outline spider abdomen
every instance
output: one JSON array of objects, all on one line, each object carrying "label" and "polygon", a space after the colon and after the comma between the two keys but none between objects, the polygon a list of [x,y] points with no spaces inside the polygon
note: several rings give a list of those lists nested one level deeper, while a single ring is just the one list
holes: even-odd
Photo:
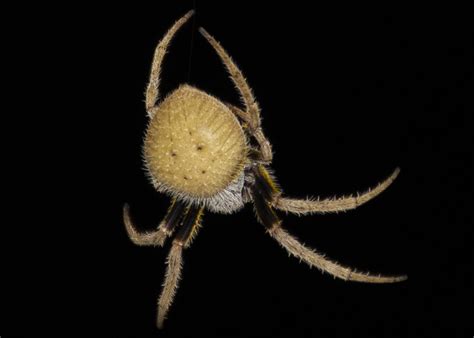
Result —
[{"label": "spider abdomen", "polygon": [[156,109],[147,130],[144,147],[144,154],[147,167],[155,186],[158,190],[171,192],[179,196],[187,196],[198,199],[212,197],[224,190],[241,175],[247,154],[246,139],[241,126],[237,119],[226,105],[215,98],[197,89],[187,85],[183,85],[169,95]]}]

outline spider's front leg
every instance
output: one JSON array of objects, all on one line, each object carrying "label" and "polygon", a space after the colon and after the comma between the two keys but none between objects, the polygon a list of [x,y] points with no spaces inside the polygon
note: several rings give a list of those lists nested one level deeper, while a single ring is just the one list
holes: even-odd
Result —
[{"label": "spider's front leg", "polygon": [[283,197],[279,197],[272,203],[274,207],[280,210],[300,215],[318,213],[327,213],[344,211],[354,209],[378,196],[382,192],[390,186],[397,177],[401,169],[396,168],[392,174],[386,179],[375,187],[370,189],[363,193],[340,198],[316,199],[311,198],[299,199]]},{"label": "spider's front leg", "polygon": [[180,279],[182,264],[182,254],[183,248],[188,248],[190,245],[199,228],[204,208],[199,208],[190,206],[188,209],[182,223],[182,227],[173,241],[172,247],[167,258],[167,267],[165,281],[158,302],[157,326],[161,329],[178,287],[178,283]]},{"label": "spider's front leg", "polygon": [[282,222],[272,207],[273,201],[277,199],[280,191],[270,175],[262,164],[254,168],[255,182],[252,192],[252,197],[257,217],[260,223],[266,227],[268,233],[283,247],[292,255],[307,263],[310,267],[314,266],[338,278],[346,280],[370,283],[390,283],[399,282],[407,279],[407,276],[384,276],[358,272],[351,268],[343,266],[337,263],[327,259],[323,255],[312,249],[305,246],[281,227]]},{"label": "spider's front leg", "polygon": [[142,246],[163,246],[165,239],[171,235],[181,220],[185,207],[183,203],[174,199],[163,220],[156,231],[141,233],[136,230],[130,215],[129,207],[128,203],[124,205],[123,212],[124,223],[129,237],[134,244]]}]

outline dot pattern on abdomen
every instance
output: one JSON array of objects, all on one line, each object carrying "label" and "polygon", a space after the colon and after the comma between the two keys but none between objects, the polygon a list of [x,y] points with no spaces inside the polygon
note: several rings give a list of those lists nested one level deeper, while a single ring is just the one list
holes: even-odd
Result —
[{"label": "dot pattern on abdomen", "polygon": [[149,172],[158,185],[163,185],[169,190],[194,197],[211,197],[224,189],[241,173],[246,157],[246,139],[240,124],[228,107],[215,98],[197,89],[187,85],[183,85],[169,95],[157,108],[153,118],[150,122],[147,132],[144,147],[144,153]]}]

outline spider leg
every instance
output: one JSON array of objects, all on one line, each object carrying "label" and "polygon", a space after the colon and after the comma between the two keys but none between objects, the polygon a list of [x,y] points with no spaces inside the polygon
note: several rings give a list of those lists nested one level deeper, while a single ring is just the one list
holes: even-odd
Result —
[{"label": "spider leg", "polygon": [[182,222],[182,227],[173,241],[172,247],[167,259],[167,269],[162,291],[158,301],[158,306],[157,325],[159,329],[163,328],[163,324],[169,309],[176,293],[181,274],[182,262],[182,254],[183,248],[189,247],[199,228],[201,219],[203,212],[203,208],[189,207],[189,208]]},{"label": "spider leg", "polygon": [[225,50],[215,38],[210,35],[204,28],[200,27],[199,31],[211,45],[219,56],[227,69],[233,82],[240,93],[246,109],[250,115],[250,122],[255,129],[260,125],[260,110],[250,87],[244,77],[242,73]]},{"label": "spider leg", "polygon": [[253,198],[254,206],[259,222],[265,226],[269,234],[283,247],[292,255],[308,264],[311,267],[316,267],[322,271],[326,271],[335,277],[345,280],[370,283],[390,283],[399,282],[407,279],[407,276],[384,276],[358,272],[351,268],[343,266],[333,261],[329,260],[313,249],[307,247],[300,242],[281,227],[281,221],[268,200],[265,196],[265,192],[261,192],[257,185],[253,191]]},{"label": "spider leg", "polygon": [[299,215],[318,213],[324,213],[344,211],[354,209],[376,197],[388,187],[395,180],[399,173],[400,169],[396,168],[389,178],[380,183],[375,187],[361,194],[354,196],[340,197],[342,198],[324,199],[322,200],[309,198],[303,199],[297,199],[282,197],[277,197],[273,203],[274,208]]},{"label": "spider leg", "polygon": [[[255,130],[250,130],[250,134],[255,138],[259,146],[260,152],[261,162],[270,163],[273,157],[272,149],[270,143],[263,133],[262,128],[258,128]],[[234,114],[240,118],[248,125],[250,125],[251,117],[250,113],[246,112],[235,106],[230,104],[226,104],[229,108]]]},{"label": "spider leg", "polygon": [[123,210],[124,223],[129,237],[134,244],[142,246],[154,245],[155,246],[163,246],[165,239],[172,234],[182,217],[183,212],[185,208],[182,202],[174,200],[173,201],[167,212],[167,213],[156,231],[141,233],[137,231],[130,216],[129,205],[125,203]]},{"label": "spider leg", "polygon": [[226,103],[227,106],[232,112],[233,113],[241,119],[248,125],[250,123],[251,119],[249,112],[245,111],[242,110],[234,105],[230,104],[231,103]]},{"label": "spider leg", "polygon": [[251,134],[258,142],[262,149],[262,154],[266,162],[271,162],[272,158],[272,154],[270,144],[263,133],[261,128],[260,109],[251,89],[242,73],[225,50],[215,38],[210,35],[202,26],[198,31],[202,34],[217,53],[227,69],[233,82],[240,94],[245,107],[246,113],[240,110],[233,109],[230,107],[238,116],[246,116],[247,121],[246,122],[249,126]]},{"label": "spider leg", "polygon": [[154,53],[154,57],[151,70],[150,77],[146,92],[146,109],[150,118],[152,118],[154,114],[153,109],[156,105],[157,101],[159,98],[159,90],[161,67],[162,63],[168,47],[172,39],[176,33],[190,17],[195,13],[192,9],[191,11],[187,12],[183,17],[176,21],[173,25],[167,32],[157,46]]}]

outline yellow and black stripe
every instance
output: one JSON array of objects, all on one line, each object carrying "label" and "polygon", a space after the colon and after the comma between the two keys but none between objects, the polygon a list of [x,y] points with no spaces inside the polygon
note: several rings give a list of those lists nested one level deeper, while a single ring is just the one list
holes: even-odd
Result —
[{"label": "yellow and black stripe", "polygon": [[281,221],[269,202],[265,199],[259,191],[255,190],[253,192],[253,199],[255,211],[258,219],[260,223],[266,227],[266,229],[270,231],[275,226],[281,224]]},{"label": "yellow and black stripe", "polygon": [[282,222],[272,207],[272,202],[281,194],[281,190],[270,173],[265,167],[264,165],[259,165],[254,168],[255,184],[252,190],[252,196],[257,217],[260,223],[261,223],[270,231],[274,226],[278,225]]},{"label": "yellow and black stripe", "polygon": [[168,234],[172,234],[173,232],[180,223],[185,209],[185,205],[180,201],[174,199],[167,212],[162,222],[162,226],[160,227],[164,232]]},{"label": "yellow and black stripe", "polygon": [[190,206],[187,211],[182,222],[182,225],[180,229],[175,238],[176,242],[185,247],[188,247],[196,234],[200,226],[201,219],[203,214],[204,207],[200,207]]},{"label": "yellow and black stripe", "polygon": [[255,187],[265,199],[270,202],[273,202],[275,198],[281,194],[281,190],[275,180],[269,172],[265,167],[265,166],[260,164],[260,165],[255,166],[253,170],[255,178]]}]

